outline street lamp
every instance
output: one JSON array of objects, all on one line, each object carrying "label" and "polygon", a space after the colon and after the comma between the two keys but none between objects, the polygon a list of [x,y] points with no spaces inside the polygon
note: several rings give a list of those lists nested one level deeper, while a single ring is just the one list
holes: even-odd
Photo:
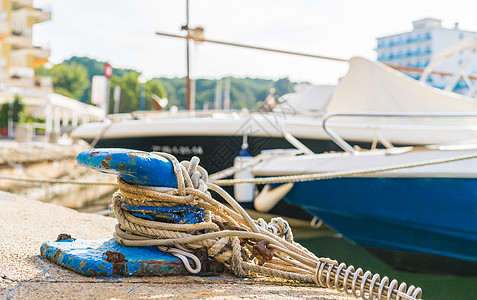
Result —
[{"label": "street lamp", "polygon": [[145,83],[147,82],[147,78],[144,75],[140,75],[138,78],[138,82],[140,83],[140,110],[143,111],[145,110]]}]

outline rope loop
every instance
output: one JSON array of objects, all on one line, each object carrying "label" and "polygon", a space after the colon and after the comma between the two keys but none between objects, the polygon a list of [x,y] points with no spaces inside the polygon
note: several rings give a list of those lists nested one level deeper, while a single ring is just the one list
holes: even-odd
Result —
[{"label": "rope loop", "polygon": [[[189,272],[192,274],[196,274],[200,272],[202,267],[201,263],[198,257],[193,254],[180,249],[175,248],[171,248],[164,251],[165,252],[170,253],[175,256],[179,258],[183,262],[184,266],[187,270]],[[195,268],[192,268],[188,260],[188,258],[192,259],[195,265]]]}]

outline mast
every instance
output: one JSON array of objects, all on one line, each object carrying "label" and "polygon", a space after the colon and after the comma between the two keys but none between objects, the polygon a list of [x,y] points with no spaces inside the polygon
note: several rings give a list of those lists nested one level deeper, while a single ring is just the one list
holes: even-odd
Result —
[{"label": "mast", "polygon": [[226,110],[230,110],[230,101],[231,103],[230,96],[230,77],[227,77],[225,80],[224,96],[223,109]]},{"label": "mast", "polygon": [[192,91],[190,75],[190,45],[189,40],[193,40],[195,42],[206,42],[215,44],[231,46],[278,53],[301,56],[305,57],[329,60],[341,62],[349,62],[348,59],[304,53],[270,48],[228,42],[208,39],[205,39],[203,34],[204,30],[203,27],[189,28],[189,0],[186,0],[186,24],[181,27],[181,30],[186,30],[187,32],[186,36],[179,35],[160,32],[156,32],[156,35],[172,37],[186,39],[186,93],[185,102],[187,110],[195,110],[195,100],[192,96]]},{"label": "mast", "polygon": [[[187,110],[191,110],[191,90],[190,69],[190,49],[189,38],[187,38],[186,41],[186,91],[185,100],[186,108]],[[180,29],[188,31],[187,32],[187,37],[189,37],[189,0],[186,0],[186,24]]]}]

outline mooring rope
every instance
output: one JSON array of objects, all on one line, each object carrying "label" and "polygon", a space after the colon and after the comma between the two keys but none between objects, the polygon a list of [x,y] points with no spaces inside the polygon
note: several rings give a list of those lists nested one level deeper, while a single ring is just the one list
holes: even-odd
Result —
[{"label": "mooring rope", "polygon": [[[232,167],[220,172],[213,174],[214,178],[211,182],[219,186],[230,186],[236,184],[244,183],[267,184],[280,183],[299,182],[347,177],[366,175],[374,174],[389,171],[439,164],[477,158],[477,153],[464,155],[441,159],[431,160],[406,164],[400,164],[374,168],[367,168],[354,170],[330,172],[321,172],[306,174],[267,177],[244,179],[217,179],[229,174],[233,170],[241,169],[255,164],[265,158],[259,157],[251,163],[248,162],[239,168]],[[70,180],[60,179],[38,178],[29,178],[14,176],[0,175],[0,179],[6,180],[37,183],[62,184],[93,185],[118,185],[117,183],[104,181],[92,181]],[[227,171],[226,174],[222,172]],[[159,152],[153,152],[156,154]]]},{"label": "mooring rope", "polygon": [[117,186],[117,182],[95,181],[83,181],[71,179],[61,179],[39,178],[29,178],[14,176],[0,175],[0,179],[15,181],[27,182],[36,183],[60,184],[65,184],[88,185],[106,185]]},{"label": "mooring rope", "polygon": [[[293,240],[293,234],[287,222],[281,218],[274,218],[267,224],[263,219],[253,220],[236,201],[221,188],[214,184],[208,182],[208,173],[198,165],[199,160],[196,156],[189,161],[178,162],[174,156],[164,153],[154,153],[164,157],[172,162],[177,180],[177,188],[156,187],[133,185],[118,177],[119,191],[114,194],[111,207],[118,220],[113,236],[117,242],[129,246],[155,246],[180,258],[190,272],[194,273],[200,270],[199,259],[194,259],[195,268],[190,267],[187,257],[194,258],[194,250],[206,247],[208,256],[223,264],[234,274],[241,277],[257,274],[317,284],[350,295],[364,299],[421,299],[423,290],[402,283],[398,288],[398,282],[361,269],[356,269],[328,258],[319,258]],[[212,198],[208,188],[218,193],[231,205],[231,209]],[[194,221],[186,223],[182,221],[176,222],[171,221],[178,214],[185,218],[184,211],[188,211],[187,218]]]},{"label": "mooring rope", "polygon": [[344,171],[324,172],[305,174],[257,178],[241,179],[228,179],[214,180],[213,183],[220,186],[230,186],[236,184],[244,183],[267,184],[282,183],[299,182],[317,180],[356,176],[363,175],[367,175],[389,171],[403,169],[439,164],[477,158],[477,153],[457,156],[447,158],[423,161],[404,164],[398,164],[389,166],[372,168],[368,168]]}]

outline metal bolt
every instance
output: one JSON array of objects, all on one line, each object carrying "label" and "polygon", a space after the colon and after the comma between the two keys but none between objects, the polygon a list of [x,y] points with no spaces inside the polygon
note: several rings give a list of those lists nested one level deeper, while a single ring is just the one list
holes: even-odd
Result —
[{"label": "metal bolt", "polygon": [[105,260],[111,263],[123,263],[128,261],[125,259],[125,255],[117,251],[106,251],[104,254],[104,256],[106,256]]},{"label": "metal bolt", "polygon": [[60,233],[62,234],[59,234],[56,240],[56,241],[67,240],[73,239],[71,240],[76,240],[76,239],[71,237],[71,235],[64,233]]}]

